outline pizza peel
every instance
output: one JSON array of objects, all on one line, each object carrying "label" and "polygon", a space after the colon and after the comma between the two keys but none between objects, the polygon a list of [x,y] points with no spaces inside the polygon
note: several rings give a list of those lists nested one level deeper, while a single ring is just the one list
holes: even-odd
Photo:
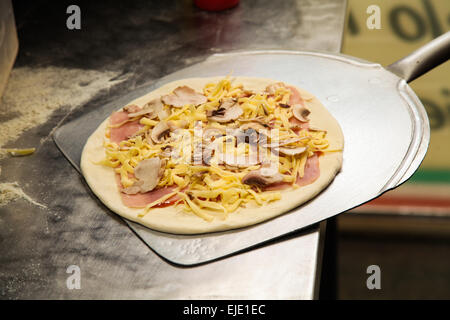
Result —
[{"label": "pizza peel", "polygon": [[315,198],[283,215],[253,226],[228,231],[194,235],[177,235],[155,231],[134,222],[123,219],[130,227],[151,249],[170,262],[181,265],[194,265],[218,259],[294,233],[309,226],[358,206],[405,182],[416,170],[425,156],[430,136],[429,124],[425,108],[407,83],[448,59],[450,55],[450,31],[386,68],[378,64],[343,55],[315,52],[287,51],[252,51],[215,54],[204,61],[166,76],[155,82],[145,85],[121,98],[61,125],[53,135],[55,143],[72,165],[80,172],[79,167],[82,149],[87,139],[103,120],[130,101],[171,81],[193,77],[208,77],[226,75],[260,77],[270,78],[298,86],[314,94],[325,106],[341,125],[345,140],[343,168],[332,183]]}]

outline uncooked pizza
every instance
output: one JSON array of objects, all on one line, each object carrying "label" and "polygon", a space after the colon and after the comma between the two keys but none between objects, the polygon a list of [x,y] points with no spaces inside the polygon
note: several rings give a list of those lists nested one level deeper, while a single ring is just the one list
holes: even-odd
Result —
[{"label": "uncooked pizza", "polygon": [[[101,201],[115,213],[153,229],[178,234],[194,234],[232,229],[252,225],[283,214],[313,198],[332,181],[341,168],[344,139],[339,124],[318,100],[311,93],[290,84],[263,78],[235,77],[191,78],[169,83],[131,102],[111,114],[88,139],[81,158],[81,168],[88,185]],[[294,214],[302,214],[300,209]]]}]

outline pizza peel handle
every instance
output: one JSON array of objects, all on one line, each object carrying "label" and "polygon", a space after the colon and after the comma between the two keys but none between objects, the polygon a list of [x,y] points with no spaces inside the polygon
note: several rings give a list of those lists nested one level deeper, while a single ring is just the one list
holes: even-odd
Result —
[{"label": "pizza peel handle", "polygon": [[435,67],[447,61],[450,57],[450,30],[405,57],[389,65],[386,69],[390,71],[408,82],[412,81],[424,74]]}]

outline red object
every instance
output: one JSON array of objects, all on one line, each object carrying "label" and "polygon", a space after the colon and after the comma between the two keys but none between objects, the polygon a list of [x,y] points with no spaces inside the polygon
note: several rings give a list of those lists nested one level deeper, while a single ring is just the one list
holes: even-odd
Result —
[{"label": "red object", "polygon": [[231,8],[235,6],[239,3],[239,0],[194,0],[195,5],[199,8],[204,10],[211,11],[219,11]]}]

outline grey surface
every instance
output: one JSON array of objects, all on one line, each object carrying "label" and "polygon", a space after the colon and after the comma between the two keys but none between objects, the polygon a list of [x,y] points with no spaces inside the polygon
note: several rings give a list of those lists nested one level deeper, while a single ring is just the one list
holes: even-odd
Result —
[{"label": "grey surface", "polygon": [[[205,61],[167,76],[156,83],[138,90],[121,99],[85,115],[61,127],[55,134],[55,141],[74,164],[78,165],[85,140],[76,135],[77,131],[92,133],[108,114],[147,92],[170,81],[196,76],[203,77],[225,75],[232,69],[235,76],[252,76],[272,78],[304,88],[318,97],[341,125],[345,137],[344,162],[341,172],[331,184],[316,198],[284,215],[252,227],[203,235],[171,235],[151,230],[132,222],[128,222],[136,233],[151,247],[162,256],[175,263],[189,265],[210,261],[296,231],[326,219],[373,199],[406,179],[415,171],[425,155],[430,135],[428,120],[423,106],[404,80],[383,69],[380,65],[342,56],[308,52],[280,51],[258,51],[215,55]],[[304,74],[313,75],[305,78]]]},{"label": "grey surface", "polygon": [[[49,11],[33,2],[34,12],[16,14],[21,47],[16,67],[33,67],[59,66],[100,70],[114,70],[128,76],[127,80],[107,91],[101,93],[69,115],[67,107],[60,109],[46,122],[10,144],[16,147],[34,145],[39,146],[37,152],[29,157],[1,160],[2,181],[17,181],[28,195],[47,206],[42,208],[21,200],[0,207],[0,297],[9,299],[24,298],[264,298],[312,299],[317,288],[316,271],[320,264],[319,231],[315,228],[298,233],[278,242],[228,258],[194,268],[181,268],[166,262],[149,249],[116,215],[105,213],[101,204],[95,200],[79,175],[63,157],[49,137],[55,126],[121,97],[143,84],[201,60],[214,53],[238,49],[305,49],[339,51],[344,17],[344,1],[289,1],[277,2],[267,1],[243,1],[236,9],[216,14],[202,12],[193,8],[188,2],[178,1],[159,2],[139,1],[125,5],[95,2],[82,3],[83,27],[81,32],[72,33],[65,30],[64,2],[52,3],[53,10]],[[73,263],[81,267],[81,290],[68,290],[66,286],[66,268]],[[43,166],[51,169],[43,173]]]}]

